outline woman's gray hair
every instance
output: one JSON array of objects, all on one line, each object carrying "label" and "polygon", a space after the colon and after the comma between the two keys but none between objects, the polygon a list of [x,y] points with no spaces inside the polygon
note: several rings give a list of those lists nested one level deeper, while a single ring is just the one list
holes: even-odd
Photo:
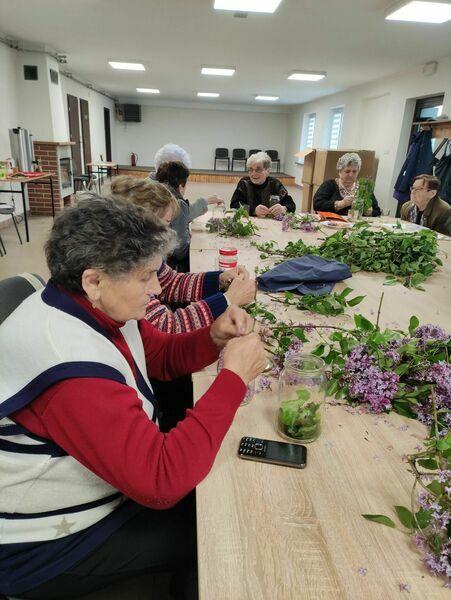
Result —
[{"label": "woman's gray hair", "polygon": [[351,153],[347,153],[341,156],[337,161],[336,170],[340,171],[344,168],[349,165],[353,165],[357,167],[360,172],[362,162],[360,157],[357,153],[353,152]]},{"label": "woman's gray hair", "polygon": [[271,168],[272,161],[269,155],[265,152],[257,152],[259,153],[252,154],[247,160],[246,164],[248,168],[253,165],[258,164],[262,164],[263,168],[267,169]]},{"label": "woman's gray hair", "polygon": [[56,219],[45,247],[47,263],[54,283],[69,291],[80,293],[84,293],[82,286],[82,273],[89,268],[94,268],[114,277],[131,273],[134,269],[159,256],[172,253],[176,245],[176,234],[143,208],[125,200],[85,194],[75,206],[66,208]]},{"label": "woman's gray hair", "polygon": [[176,161],[181,162],[189,169],[191,165],[191,161],[190,156],[186,150],[177,145],[173,143],[168,143],[159,149],[156,153],[154,159],[154,163],[155,171],[157,171],[160,165],[164,162],[171,162]]}]

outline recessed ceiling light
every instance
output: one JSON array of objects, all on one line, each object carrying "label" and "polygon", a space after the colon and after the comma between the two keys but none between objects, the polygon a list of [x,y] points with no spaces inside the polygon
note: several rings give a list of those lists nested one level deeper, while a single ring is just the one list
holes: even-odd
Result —
[{"label": "recessed ceiling light", "polygon": [[421,1],[413,1],[404,4],[386,16],[386,20],[397,20],[414,22],[437,23],[443,23],[451,19],[451,3]]},{"label": "recessed ceiling light", "polygon": [[277,96],[258,95],[257,95],[255,98],[255,100],[264,101],[275,101],[279,99],[279,97]]},{"label": "recessed ceiling light", "polygon": [[115,69],[129,70],[140,71],[144,71],[146,70],[143,64],[139,63],[127,62],[109,61],[110,66]]},{"label": "recessed ceiling light", "polygon": [[158,89],[146,88],[136,88],[136,91],[140,93],[159,94],[160,92],[160,90]]},{"label": "recessed ceiling light", "polygon": [[216,98],[220,96],[220,94],[219,93],[205,92],[197,92],[197,96],[200,97],[205,97]]},{"label": "recessed ceiling light", "polygon": [[298,71],[292,73],[287,77],[291,80],[314,81],[318,81],[325,77],[327,73],[323,72]]},{"label": "recessed ceiling light", "polygon": [[235,72],[235,68],[229,67],[225,68],[213,67],[202,67],[201,72],[201,74],[206,75],[228,76],[232,76]]},{"label": "recessed ceiling light", "polygon": [[274,13],[282,0],[215,0],[214,8],[220,10],[225,10],[247,12]]}]

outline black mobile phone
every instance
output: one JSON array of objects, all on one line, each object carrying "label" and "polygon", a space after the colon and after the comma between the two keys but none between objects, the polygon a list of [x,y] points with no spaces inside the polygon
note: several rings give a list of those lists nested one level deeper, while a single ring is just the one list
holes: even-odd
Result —
[{"label": "black mobile phone", "polygon": [[307,448],[301,445],[251,437],[243,437],[240,442],[238,453],[238,457],[248,460],[252,460],[298,468],[305,468],[307,461]]}]

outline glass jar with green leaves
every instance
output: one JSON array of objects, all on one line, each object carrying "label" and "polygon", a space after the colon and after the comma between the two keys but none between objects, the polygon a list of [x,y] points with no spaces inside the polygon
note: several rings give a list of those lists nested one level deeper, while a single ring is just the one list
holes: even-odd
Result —
[{"label": "glass jar with green leaves", "polygon": [[293,353],[285,358],[284,366],[279,379],[279,394],[276,421],[277,430],[282,437],[300,443],[308,443],[317,439],[320,433],[322,408],[325,397],[325,362],[320,358],[310,354]]},{"label": "glass jar with green leaves", "polygon": [[358,221],[372,206],[372,199],[374,188],[374,182],[370,179],[363,178],[358,180],[358,183],[351,209],[351,217],[353,221]]}]

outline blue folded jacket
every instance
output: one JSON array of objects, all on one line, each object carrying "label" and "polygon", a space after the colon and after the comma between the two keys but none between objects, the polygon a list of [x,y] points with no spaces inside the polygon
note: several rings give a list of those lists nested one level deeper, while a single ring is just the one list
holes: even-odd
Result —
[{"label": "blue folded jacket", "polygon": [[260,290],[269,292],[282,291],[290,291],[302,294],[323,295],[331,292],[336,282],[353,276],[350,269],[346,264],[334,260],[326,259],[313,255],[304,255],[303,257],[287,260],[261,275],[258,279],[258,286]]}]

